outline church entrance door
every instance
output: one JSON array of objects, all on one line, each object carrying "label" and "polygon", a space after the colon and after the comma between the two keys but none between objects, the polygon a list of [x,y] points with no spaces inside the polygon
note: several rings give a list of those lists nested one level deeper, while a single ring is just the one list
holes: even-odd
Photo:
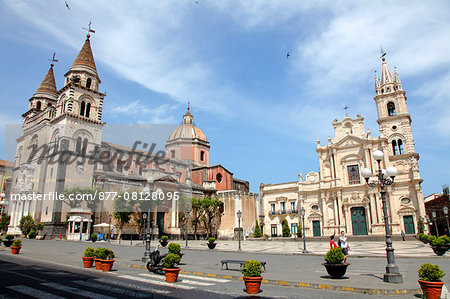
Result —
[{"label": "church entrance door", "polygon": [[415,234],[414,224],[414,220],[412,215],[407,215],[409,216],[403,216],[404,221],[405,233],[406,234]]},{"label": "church entrance door", "polygon": [[318,237],[321,236],[320,225],[320,221],[312,221],[313,227],[313,235],[314,237]]},{"label": "church entrance door", "polygon": [[157,212],[157,216],[158,234],[160,239],[163,234],[164,234],[164,217],[165,213],[163,212]]},{"label": "church entrance door", "polygon": [[365,208],[361,207],[356,207],[351,209],[351,217],[352,221],[353,235],[367,235],[367,228],[366,221]]}]

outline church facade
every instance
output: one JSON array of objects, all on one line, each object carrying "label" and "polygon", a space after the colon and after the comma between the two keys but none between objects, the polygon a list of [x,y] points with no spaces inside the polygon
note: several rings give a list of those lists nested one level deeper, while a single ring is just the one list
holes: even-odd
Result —
[{"label": "church facade", "polygon": [[305,235],[309,237],[329,236],[344,231],[350,235],[384,235],[384,221],[382,209],[381,196],[378,188],[369,187],[361,174],[362,168],[368,168],[374,173],[378,170],[378,166],[372,155],[374,151],[380,150],[385,154],[381,164],[383,169],[393,166],[397,168],[398,173],[393,184],[387,187],[387,205],[392,234],[400,234],[402,230],[407,234],[416,234],[419,217],[425,217],[424,202],[418,165],[419,155],[416,151],[411,128],[411,117],[407,110],[406,97],[399,77],[396,71],[392,75],[383,56],[381,77],[379,81],[375,75],[375,102],[378,115],[379,137],[374,137],[369,130],[364,129],[364,118],[358,114],[355,119],[347,116],[340,121],[336,119],[332,124],[334,128],[334,139],[329,138],[323,146],[318,138],[316,150],[319,162],[319,172],[311,171],[304,176],[300,172],[297,181],[279,184],[260,184],[261,210],[264,220],[264,233],[273,236],[282,236],[282,221],[287,220],[293,234],[297,233],[301,218],[300,209],[305,208]]},{"label": "church facade", "polygon": [[[22,216],[31,215],[36,222],[43,222],[49,238],[71,233],[71,239],[87,239],[95,224],[101,224],[110,221],[116,226],[116,221],[110,217],[114,211],[114,200],[100,200],[94,205],[82,204],[74,208],[69,202],[57,199],[69,188],[97,188],[116,195],[128,190],[143,191],[147,186],[160,194],[174,198],[175,192],[188,196],[205,197],[217,197],[222,200],[222,218],[215,223],[216,232],[223,237],[232,237],[238,221],[233,221],[237,210],[247,206],[253,213],[245,213],[244,230],[253,230],[259,208],[257,195],[249,193],[248,182],[234,178],[232,173],[220,165],[209,166],[209,143],[205,135],[193,122],[193,116],[189,109],[183,117],[183,123],[172,132],[166,143],[166,151],[155,153],[112,143],[102,140],[102,131],[105,124],[102,117],[103,105],[106,94],[99,92],[101,81],[96,67],[88,33],[85,43],[72,65],[64,76],[64,86],[58,91],[53,71],[53,63],[36,92],[29,100],[28,111],[24,113],[21,135],[17,139],[17,145],[11,189],[11,194],[25,196],[27,200],[10,200],[8,213],[12,216],[8,233],[20,234],[19,223]],[[152,208],[150,215],[154,234],[181,236],[180,213],[185,211],[178,206],[177,201],[173,200]],[[140,210],[131,221],[121,229],[123,234],[138,235],[142,229],[142,224],[138,224],[142,214]],[[230,191],[234,196],[230,201]]]}]

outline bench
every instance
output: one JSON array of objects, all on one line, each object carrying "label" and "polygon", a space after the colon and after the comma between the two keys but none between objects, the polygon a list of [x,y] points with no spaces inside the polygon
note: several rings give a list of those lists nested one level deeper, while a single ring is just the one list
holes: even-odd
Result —
[{"label": "bench", "polygon": [[[239,264],[241,269],[245,262],[244,260],[221,260],[221,265],[222,263],[221,270],[223,270],[223,269],[224,264],[226,266],[226,270],[230,270],[228,268],[228,264]],[[260,260],[260,262],[262,266],[264,271],[262,272],[266,272],[266,267],[265,269],[266,262],[261,262]]]}]

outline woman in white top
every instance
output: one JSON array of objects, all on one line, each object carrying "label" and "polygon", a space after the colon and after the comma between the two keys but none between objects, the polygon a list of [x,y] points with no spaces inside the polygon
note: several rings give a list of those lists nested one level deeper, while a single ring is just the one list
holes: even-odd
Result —
[{"label": "woman in white top", "polygon": [[347,238],[344,233],[344,231],[341,231],[341,234],[339,238],[339,246],[341,247],[344,254],[344,260],[343,262],[345,263],[348,256],[348,252],[350,248],[350,247],[347,242]]}]

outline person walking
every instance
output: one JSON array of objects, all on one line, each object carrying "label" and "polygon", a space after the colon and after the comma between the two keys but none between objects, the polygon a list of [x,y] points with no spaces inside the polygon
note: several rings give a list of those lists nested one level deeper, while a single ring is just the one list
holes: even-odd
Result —
[{"label": "person walking", "polygon": [[342,249],[342,251],[344,255],[344,259],[343,263],[345,263],[348,256],[348,252],[350,249],[350,247],[347,242],[347,237],[345,235],[344,231],[341,231],[341,234],[339,238],[339,245]]},{"label": "person walking", "polygon": [[335,239],[335,235],[333,234],[334,235],[330,236],[330,249],[332,249],[338,247],[334,240]]},{"label": "person walking", "polygon": [[402,240],[405,241],[405,235],[404,231],[401,232]]}]

